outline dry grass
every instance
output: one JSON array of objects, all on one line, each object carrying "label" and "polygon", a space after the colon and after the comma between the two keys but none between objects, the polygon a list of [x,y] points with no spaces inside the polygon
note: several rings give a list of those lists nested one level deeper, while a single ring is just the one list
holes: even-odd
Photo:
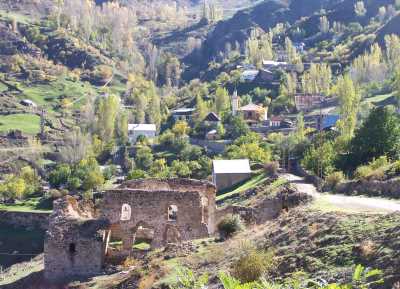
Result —
[{"label": "dry grass", "polygon": [[151,289],[153,286],[156,280],[156,275],[154,274],[149,274],[151,275],[144,276],[140,281],[138,285],[138,289]]},{"label": "dry grass", "polygon": [[364,240],[360,245],[360,250],[361,256],[367,260],[368,260],[375,256],[377,249],[376,243],[370,240]]}]

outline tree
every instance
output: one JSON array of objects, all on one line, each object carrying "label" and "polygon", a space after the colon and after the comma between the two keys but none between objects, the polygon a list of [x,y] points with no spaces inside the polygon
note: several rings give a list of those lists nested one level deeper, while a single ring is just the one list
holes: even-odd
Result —
[{"label": "tree", "polygon": [[398,70],[395,75],[394,85],[395,91],[395,97],[397,101],[397,107],[399,110],[400,106],[400,65],[398,69]]},{"label": "tree", "polygon": [[180,121],[176,122],[172,129],[172,131],[175,135],[176,136],[180,138],[187,136],[190,130],[190,128],[187,122],[185,121]]},{"label": "tree", "polygon": [[321,18],[320,16],[320,22],[319,27],[320,31],[324,34],[329,32],[330,26],[330,24],[328,18],[326,16],[322,16]]},{"label": "tree", "polygon": [[97,115],[97,130],[99,135],[103,142],[107,143],[114,139],[115,135],[115,130],[117,117],[120,110],[120,100],[118,96],[112,94],[107,97],[100,100],[99,103],[96,115]]},{"label": "tree", "polygon": [[215,100],[216,111],[220,114],[228,110],[230,104],[228,91],[224,88],[220,87],[218,87],[216,91]]},{"label": "tree", "polygon": [[366,7],[365,9],[365,5],[363,1],[358,1],[354,6],[354,10],[356,15],[360,17],[365,16],[365,15],[367,12]]},{"label": "tree", "polygon": [[64,146],[60,149],[63,160],[67,163],[71,164],[75,164],[77,163],[86,157],[89,151],[90,147],[90,142],[89,135],[83,133],[79,127],[75,127],[70,131],[65,134],[64,142]]},{"label": "tree", "polygon": [[297,142],[300,143],[306,140],[305,130],[304,117],[303,113],[299,113],[297,117],[296,129],[295,136]]},{"label": "tree", "polygon": [[386,56],[387,61],[391,73],[395,73],[397,69],[400,69],[400,37],[396,35],[392,34],[393,35],[387,35],[385,36]]},{"label": "tree", "polygon": [[318,95],[318,94],[329,95],[330,93],[332,78],[332,72],[329,64],[316,64],[312,63],[310,69],[303,74],[302,81],[302,89],[304,93]]},{"label": "tree", "polygon": [[152,165],[153,163],[153,155],[152,151],[149,147],[145,146],[139,148],[136,153],[135,162],[138,168],[144,170],[144,171],[148,171]]},{"label": "tree", "polygon": [[358,84],[368,83],[373,82],[381,82],[385,80],[387,75],[387,66],[384,60],[383,54],[381,49],[378,44],[371,45],[370,51],[365,53],[354,60],[351,66],[350,73],[354,81]]},{"label": "tree", "polygon": [[250,130],[247,124],[243,119],[242,117],[229,115],[226,120],[224,120],[225,128],[226,132],[225,135],[231,139],[235,139],[241,136],[246,135],[250,132]]},{"label": "tree", "polygon": [[400,151],[400,124],[398,116],[394,112],[387,108],[383,107],[379,107],[372,110],[369,116],[358,130],[356,131],[355,135],[350,144],[350,152],[347,157],[347,164],[354,168],[361,164],[365,164],[381,156],[385,155],[392,159],[398,158]]},{"label": "tree", "polygon": [[358,90],[351,79],[349,75],[345,75],[338,78],[336,89],[336,93],[338,96],[340,104],[340,119],[337,126],[338,126],[340,134],[344,141],[351,139],[355,130],[357,121],[357,115],[361,98]]},{"label": "tree", "polygon": [[333,143],[328,141],[329,142],[325,142],[320,146],[316,145],[308,149],[305,153],[304,157],[302,161],[302,165],[307,169],[311,171],[319,177],[321,172],[323,177],[324,177],[335,171],[335,163],[337,156],[334,147]]}]

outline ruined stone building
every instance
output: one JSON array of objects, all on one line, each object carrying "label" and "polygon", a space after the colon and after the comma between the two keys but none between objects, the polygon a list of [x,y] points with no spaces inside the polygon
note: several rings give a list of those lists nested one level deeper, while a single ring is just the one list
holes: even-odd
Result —
[{"label": "ruined stone building", "polygon": [[129,256],[138,238],[147,240],[153,249],[166,244],[207,237],[215,233],[215,213],[216,207],[215,200],[216,188],[208,182],[184,179],[158,180],[149,179],[126,182],[119,187],[105,192],[104,197],[96,209],[91,203],[80,203],[72,197],[67,197],[55,202],[49,228],[46,235],[45,246],[45,276],[49,279],[58,279],[76,276],[88,276],[100,273],[108,258]]}]

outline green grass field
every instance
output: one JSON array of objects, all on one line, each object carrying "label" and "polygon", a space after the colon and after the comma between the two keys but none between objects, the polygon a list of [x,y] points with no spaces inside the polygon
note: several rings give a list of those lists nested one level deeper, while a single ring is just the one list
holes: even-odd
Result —
[{"label": "green grass field", "polygon": [[40,117],[36,115],[30,114],[11,114],[13,115],[0,116],[0,132],[7,132],[11,130],[20,130],[24,133],[33,135],[39,133],[40,129]]},{"label": "green grass field", "polygon": [[269,178],[263,173],[256,175],[251,178],[247,181],[241,184],[237,187],[235,188],[231,191],[226,192],[220,195],[216,198],[217,201],[221,201],[225,199],[234,195],[242,193],[249,189],[257,186],[267,180]]},{"label": "green grass field", "polygon": [[6,211],[21,212],[46,213],[50,213],[52,209],[42,208],[40,205],[40,198],[36,197],[37,198],[32,198],[22,201],[16,201],[15,204],[6,205],[4,204],[0,204],[0,210]]}]

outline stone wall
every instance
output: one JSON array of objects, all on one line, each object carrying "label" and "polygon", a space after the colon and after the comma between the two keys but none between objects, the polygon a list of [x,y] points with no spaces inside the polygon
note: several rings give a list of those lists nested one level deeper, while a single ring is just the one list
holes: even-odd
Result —
[{"label": "stone wall", "polygon": [[[184,179],[159,180],[155,179],[127,181],[116,189],[105,192],[102,202],[95,208],[93,202],[83,201],[78,202],[75,198],[68,196],[55,202],[46,236],[44,249],[45,275],[47,279],[62,279],[77,276],[87,276],[100,274],[106,260],[117,257],[122,260],[131,255],[137,231],[142,238],[152,237],[152,247],[159,247],[171,243],[211,236],[215,230],[215,199],[216,191],[215,186],[208,182]],[[111,243],[113,236],[118,238],[117,242]],[[122,246],[117,243],[122,240]]]},{"label": "stone wall", "polygon": [[400,178],[395,178],[387,181],[361,180],[350,181],[338,184],[335,188],[335,192],[342,194],[360,194],[372,196],[383,196],[391,198],[400,199]]},{"label": "stone wall", "polygon": [[54,211],[50,219],[49,229],[46,234],[44,249],[44,261],[45,269],[44,274],[47,279],[52,280],[59,280],[69,278],[75,276],[88,276],[95,275],[101,272],[104,263],[106,230],[109,226],[108,220],[94,219],[95,212],[92,204],[86,203],[80,203],[72,197],[68,196],[54,202]]},{"label": "stone wall", "polygon": [[0,223],[10,226],[17,227],[37,228],[43,230],[47,230],[49,223],[49,218],[51,213],[47,213],[25,212],[21,212],[1,211],[0,209]]},{"label": "stone wall", "polygon": [[[215,188],[211,183],[198,181],[173,179],[168,181],[154,180],[142,180],[127,182],[117,189],[108,191],[105,193],[101,210],[101,217],[110,221],[115,230],[114,235],[127,236],[123,243],[129,244],[133,242],[132,238],[140,227],[154,230],[154,237],[152,241],[152,247],[158,247],[167,244],[170,235],[175,235],[176,238],[182,241],[206,237],[215,232]],[[131,212],[129,220],[121,220],[123,206],[129,205]],[[176,220],[170,220],[168,212],[172,206],[177,209]],[[126,248],[130,248],[127,244]]]},{"label": "stone wall", "polygon": [[237,205],[228,206],[217,210],[216,215],[217,225],[226,215],[235,214],[239,215],[247,224],[260,224],[278,217],[282,212],[298,206],[311,200],[311,197],[292,188],[284,187],[282,191],[275,196],[271,197],[267,197],[257,202],[251,207],[235,206]]}]

